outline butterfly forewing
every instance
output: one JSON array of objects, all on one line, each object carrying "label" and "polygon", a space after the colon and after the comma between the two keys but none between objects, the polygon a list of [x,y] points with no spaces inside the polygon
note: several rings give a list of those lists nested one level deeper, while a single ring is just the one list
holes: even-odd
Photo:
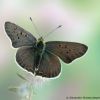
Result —
[{"label": "butterfly forewing", "polygon": [[83,55],[84,55],[87,50],[87,46],[82,44],[73,42],[69,42],[55,41],[50,41],[52,42],[47,42],[46,45],[46,50],[47,50],[53,53],[62,59],[65,63],[69,63],[73,61],[75,59],[82,56]]},{"label": "butterfly forewing", "polygon": [[58,76],[61,70],[61,65],[59,60],[57,56],[54,55],[49,52],[45,51],[43,54],[42,59],[41,59],[38,71],[37,70],[36,75],[39,75],[40,76],[49,78]]},{"label": "butterfly forewing", "polygon": [[13,47],[18,48],[16,47],[25,46],[31,46],[36,42],[36,38],[30,33],[25,30],[19,26],[15,24],[10,22],[6,22],[5,25],[5,30],[8,35],[10,38],[12,42]]},{"label": "butterfly forewing", "polygon": [[34,65],[34,59],[35,57],[34,56],[35,52],[33,47],[22,47],[19,49],[18,50],[16,54],[16,60],[20,66],[28,71],[30,71],[34,73],[34,68],[35,70]]}]

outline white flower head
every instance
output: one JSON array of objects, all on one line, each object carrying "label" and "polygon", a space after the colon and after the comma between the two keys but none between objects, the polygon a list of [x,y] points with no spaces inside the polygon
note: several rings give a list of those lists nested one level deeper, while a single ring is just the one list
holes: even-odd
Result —
[{"label": "white flower head", "polygon": [[20,85],[18,89],[18,95],[22,98],[28,100],[30,93],[30,89],[28,84],[27,83],[23,83],[25,84]]},{"label": "white flower head", "polygon": [[33,92],[35,91],[35,88],[42,86],[44,82],[48,80],[49,79],[44,78],[40,76],[36,76],[32,74],[30,72],[26,73],[23,77],[21,74],[17,74],[21,79],[25,81],[25,82],[18,86],[19,87],[10,88],[9,90],[14,92],[18,92],[17,93],[21,99],[22,100],[31,100],[33,95],[37,93]]}]

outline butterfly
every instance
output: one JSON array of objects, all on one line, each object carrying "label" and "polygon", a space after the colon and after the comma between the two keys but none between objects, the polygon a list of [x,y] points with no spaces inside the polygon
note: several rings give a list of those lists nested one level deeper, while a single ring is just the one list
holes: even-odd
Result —
[{"label": "butterfly", "polygon": [[15,48],[19,48],[16,54],[16,60],[19,65],[24,69],[36,75],[48,78],[52,78],[58,76],[60,74],[61,70],[61,64],[59,58],[64,62],[67,63],[71,63],[73,60],[82,56],[85,54],[88,48],[86,45],[79,43],[74,42],[56,41],[52,41],[44,42],[43,37],[41,37],[38,39],[37,39],[29,32],[25,30],[19,26],[13,23],[9,22],[5,22],[5,30],[7,34],[11,40],[12,42],[12,46]]}]

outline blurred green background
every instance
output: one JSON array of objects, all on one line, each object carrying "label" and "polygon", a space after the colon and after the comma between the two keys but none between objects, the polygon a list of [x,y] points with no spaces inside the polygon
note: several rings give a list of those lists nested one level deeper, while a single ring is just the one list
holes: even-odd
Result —
[{"label": "blurred green background", "polygon": [[100,60],[99,62],[100,56],[100,23],[100,0],[0,0],[0,100],[21,100],[21,99],[17,93],[10,92],[8,89],[11,86],[19,86],[20,84],[24,84],[24,81],[19,78],[16,74],[16,73],[21,72],[19,73],[24,73],[23,71],[18,65],[15,60],[15,56],[17,49],[12,48],[10,39],[8,37],[5,32],[4,25],[5,21],[10,21],[24,28],[30,32],[36,37],[38,38],[38,36],[35,31],[29,19],[30,15],[32,17],[38,27],[40,31],[40,34],[43,35],[50,31],[52,29],[56,27],[60,24],[64,26],[63,27],[47,37],[44,41],[51,41],[55,40],[70,41],[77,42],[86,44],[89,48],[86,54],[82,57],[81,58],[74,61],[70,64],[66,64],[61,61],[62,67],[62,72],[59,78],[53,79],[46,82],[45,81],[45,85],[42,85],[36,88],[36,95],[33,95],[32,100],[66,100],[67,95],[68,96],[100,96]]}]

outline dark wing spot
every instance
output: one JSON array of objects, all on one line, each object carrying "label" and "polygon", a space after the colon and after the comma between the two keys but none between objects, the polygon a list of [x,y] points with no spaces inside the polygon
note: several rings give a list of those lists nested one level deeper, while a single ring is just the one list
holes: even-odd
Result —
[{"label": "dark wing spot", "polygon": [[19,37],[18,38],[19,40]]},{"label": "dark wing spot", "polygon": [[67,51],[66,53],[68,54],[70,52]]},{"label": "dark wing spot", "polygon": [[26,35],[25,33],[25,37],[28,37],[27,33]]},{"label": "dark wing spot", "polygon": [[59,47],[61,47],[61,44],[59,44]]},{"label": "dark wing spot", "polygon": [[65,45],[65,48],[67,48],[67,45]]},{"label": "dark wing spot", "polygon": [[22,31],[20,33],[22,36]]}]

